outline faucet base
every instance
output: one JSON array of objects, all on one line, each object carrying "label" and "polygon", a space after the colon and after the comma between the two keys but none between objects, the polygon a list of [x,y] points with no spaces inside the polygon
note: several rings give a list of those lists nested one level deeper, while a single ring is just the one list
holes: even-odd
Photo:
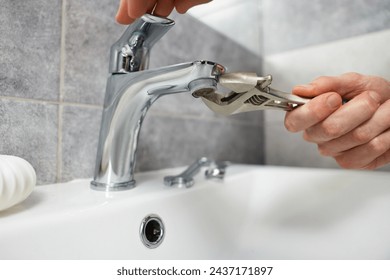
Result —
[{"label": "faucet base", "polygon": [[122,183],[111,183],[109,184],[93,181],[92,180],[90,185],[91,189],[101,191],[122,191],[131,189],[135,187],[136,185],[136,181],[134,180],[131,181]]}]

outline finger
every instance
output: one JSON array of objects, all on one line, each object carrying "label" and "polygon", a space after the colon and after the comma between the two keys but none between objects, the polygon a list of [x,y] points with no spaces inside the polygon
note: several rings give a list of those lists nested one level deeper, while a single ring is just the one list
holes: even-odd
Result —
[{"label": "finger", "polygon": [[382,104],[374,114],[371,119],[364,123],[360,126],[345,135],[341,137],[319,145],[319,151],[322,155],[327,156],[336,156],[341,153],[348,150],[361,145],[367,143],[375,137],[379,135],[385,131],[390,127],[390,123],[384,120],[390,120],[390,101],[385,102],[387,103]]},{"label": "finger", "polygon": [[390,150],[389,150],[371,162],[367,165],[363,167],[363,169],[367,169],[371,170],[376,169],[385,165],[389,163],[390,163]]},{"label": "finger", "polygon": [[130,24],[136,19],[134,18],[129,17],[128,12],[128,4],[127,0],[121,0],[119,6],[118,11],[116,15],[116,21],[121,24]]},{"label": "finger", "polygon": [[174,0],[159,0],[156,5],[153,12],[154,15],[162,17],[167,17],[172,11],[174,7]]},{"label": "finger", "polygon": [[345,98],[350,99],[354,97],[350,93],[358,94],[365,90],[365,86],[367,82],[367,77],[363,75],[356,73],[347,73],[340,76],[330,77],[332,76],[323,76],[316,79],[311,83],[306,85],[299,85],[294,87],[292,92],[297,95],[306,97],[310,97],[317,96],[324,93],[329,92],[336,92]]},{"label": "finger", "polygon": [[311,100],[306,104],[297,108],[290,112],[287,112],[285,119],[285,128],[291,132],[296,132],[304,130],[322,121],[334,112],[341,106],[342,102],[341,97],[337,93],[331,92],[316,97]]},{"label": "finger", "polygon": [[147,13],[150,14],[154,14],[155,7],[156,7],[159,1],[162,1],[160,0],[142,0],[145,2],[146,6],[146,11],[141,16]]},{"label": "finger", "polygon": [[388,158],[388,154],[390,147],[390,130],[387,131],[376,137],[367,143],[347,151],[340,155],[335,157],[336,161],[341,167],[350,169],[367,168],[371,168],[382,163]]},{"label": "finger", "polygon": [[210,0],[175,0],[175,4],[176,10],[180,13],[185,13],[192,7],[197,5],[207,3],[212,1]]},{"label": "finger", "polygon": [[133,23],[136,19],[141,17],[142,16],[146,13],[152,13],[153,10],[156,4],[156,0],[147,0],[143,1],[135,0],[121,0],[119,9],[117,14],[116,17],[117,22],[123,24],[129,24]]},{"label": "finger", "polygon": [[352,100],[340,107],[340,109],[335,112],[322,122],[307,129],[304,134],[305,140],[316,143],[322,143],[341,137],[354,129],[372,117],[380,105],[380,98],[379,94],[373,91],[368,91],[361,94]]},{"label": "finger", "polygon": [[143,1],[135,0],[127,0],[128,10],[127,9],[128,15],[129,17],[135,19],[139,18],[149,11],[151,12],[156,2],[156,0],[151,0],[153,1],[147,0],[148,1],[141,0]]}]

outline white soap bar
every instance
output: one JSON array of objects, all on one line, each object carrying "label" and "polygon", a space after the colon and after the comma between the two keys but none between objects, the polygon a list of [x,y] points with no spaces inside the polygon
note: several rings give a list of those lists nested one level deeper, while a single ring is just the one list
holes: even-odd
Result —
[{"label": "white soap bar", "polygon": [[8,208],[22,201],[28,197],[32,193],[33,189],[36,184],[36,174],[33,168],[30,163],[23,159],[15,156],[4,155],[0,155],[0,211]]}]

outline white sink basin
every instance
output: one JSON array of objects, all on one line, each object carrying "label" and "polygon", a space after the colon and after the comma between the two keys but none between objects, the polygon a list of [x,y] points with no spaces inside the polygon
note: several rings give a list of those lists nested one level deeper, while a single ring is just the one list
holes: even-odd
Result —
[{"label": "white sink basin", "polygon": [[[28,199],[16,206],[0,213],[0,259],[390,259],[390,173],[239,165],[233,165],[228,167],[224,182],[206,180],[201,173],[195,179],[195,185],[188,189],[169,188],[163,185],[163,176],[179,174],[183,168],[137,174],[137,187],[128,191],[108,193],[91,190],[89,184],[90,180],[79,180],[66,183],[37,187]],[[148,214],[158,214],[165,226],[165,236],[160,246],[154,249],[146,248],[140,240],[140,223]]]}]

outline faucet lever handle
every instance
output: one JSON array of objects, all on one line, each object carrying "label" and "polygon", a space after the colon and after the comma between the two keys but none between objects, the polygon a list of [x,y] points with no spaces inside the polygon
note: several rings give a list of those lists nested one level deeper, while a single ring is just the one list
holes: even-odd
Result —
[{"label": "faucet lever handle", "polygon": [[194,182],[193,176],[194,176],[199,172],[201,168],[205,166],[209,166],[211,162],[212,161],[205,157],[202,157],[189,166],[187,169],[180,174],[176,176],[168,176],[164,177],[164,184],[167,186],[173,186],[184,187],[188,188],[192,186],[193,186]]},{"label": "faucet lever handle", "polygon": [[148,68],[150,50],[155,43],[176,23],[173,20],[148,14],[146,14],[129,26],[118,41],[111,46],[110,57],[109,72],[114,74],[117,73],[126,73],[144,70]]}]

